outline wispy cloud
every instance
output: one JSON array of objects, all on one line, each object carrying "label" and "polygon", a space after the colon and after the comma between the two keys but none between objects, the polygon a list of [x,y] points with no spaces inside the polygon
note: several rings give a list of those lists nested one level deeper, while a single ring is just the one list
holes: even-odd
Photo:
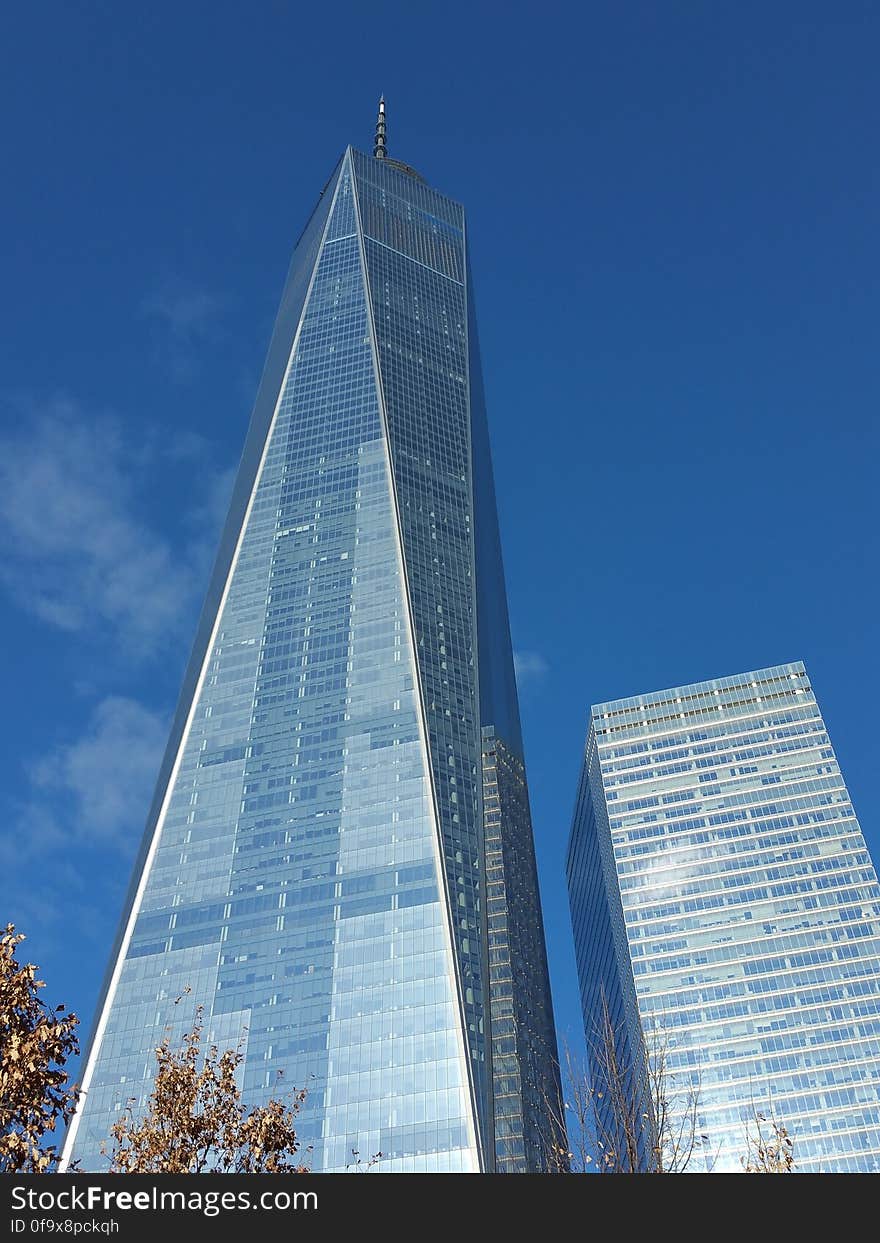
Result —
[{"label": "wispy cloud", "polygon": [[211,467],[203,444],[200,469],[192,471],[192,500],[182,520],[190,535],[185,548],[178,552],[158,526],[143,496],[172,459],[195,454],[195,447],[185,437],[166,446],[154,431],[123,425],[113,417],[89,414],[67,400],[57,400],[40,409],[21,412],[18,431],[0,440],[0,533],[9,552],[0,571],[0,580],[21,607],[52,625],[77,634],[100,632],[133,657],[149,656],[162,643],[190,626],[198,597],[204,588],[206,564],[218,535],[223,497],[228,497],[231,473]]},{"label": "wispy cloud", "polygon": [[139,843],[167,735],[167,720],[152,702],[106,692],[113,685],[151,691],[151,657],[171,651],[184,657],[231,489],[233,471],[218,467],[213,445],[197,433],[181,432],[89,411],[66,398],[38,404],[16,403],[0,434],[0,586],[25,612],[68,634],[77,673],[70,698],[46,725],[42,755],[11,756],[2,815],[8,832],[0,835],[0,902],[4,917],[33,935],[33,949],[62,965],[82,953],[82,940],[106,948],[121,904],[127,869]]},{"label": "wispy cloud", "polygon": [[225,301],[208,291],[188,286],[176,278],[166,278],[164,282],[144,299],[143,310],[147,315],[154,316],[165,323],[172,335],[179,340],[187,343],[213,336],[216,330],[218,320],[225,308]]},{"label": "wispy cloud", "polygon": [[199,583],[206,582],[216,554],[219,538],[228,510],[237,468],[231,467],[223,469],[215,469],[204,473],[200,500],[194,503],[183,518],[190,535],[188,546],[188,560],[196,579]]},{"label": "wispy cloud", "polygon": [[79,842],[131,845],[132,833],[138,833],[145,818],[149,798],[167,738],[167,720],[133,699],[111,695],[98,703],[84,733],[78,740],[62,744],[31,767],[30,774],[37,802],[31,805],[30,812],[46,810],[47,800],[65,809],[65,824]]},{"label": "wispy cloud", "polygon": [[107,941],[118,911],[125,870],[124,860],[133,858],[142,833],[167,734],[167,719],[129,698],[110,695],[95,706],[79,737],[65,741],[25,767],[23,794],[9,800],[2,811],[9,830],[0,837],[0,874],[3,878],[3,921],[10,919],[23,929],[39,931],[42,938],[77,937],[92,930],[97,941]]},{"label": "wispy cloud", "polygon": [[541,680],[549,671],[549,665],[545,658],[538,652],[530,650],[520,650],[514,652],[514,664],[518,687],[522,687],[524,684]]},{"label": "wispy cloud", "polygon": [[178,277],[167,276],[143,300],[141,310],[161,329],[161,336],[156,342],[159,360],[173,380],[183,382],[191,381],[199,373],[202,349],[221,337],[222,318],[227,305],[225,300],[206,290],[192,286]]}]

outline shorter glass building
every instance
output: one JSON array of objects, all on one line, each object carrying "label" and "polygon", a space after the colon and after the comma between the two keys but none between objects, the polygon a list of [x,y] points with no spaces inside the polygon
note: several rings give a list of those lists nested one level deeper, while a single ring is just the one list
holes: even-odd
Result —
[{"label": "shorter glass building", "polygon": [[795,1166],[803,1172],[880,1171],[880,887],[805,668],[796,663],[594,706],[567,859],[568,881],[591,1073],[596,1091],[602,1090],[597,1041],[604,999],[627,1065],[639,1069],[658,1032],[667,1051],[669,1095],[683,1104],[689,1090],[696,1092],[698,1133],[705,1136],[689,1169],[739,1170],[747,1146],[746,1129],[756,1112],[785,1125],[794,1138]]}]

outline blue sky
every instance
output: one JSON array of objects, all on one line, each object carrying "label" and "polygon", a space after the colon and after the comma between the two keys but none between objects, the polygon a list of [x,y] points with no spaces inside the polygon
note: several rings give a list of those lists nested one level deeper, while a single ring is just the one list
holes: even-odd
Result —
[{"label": "blue sky", "polygon": [[4,152],[0,494],[4,772],[0,874],[3,914],[20,925],[56,999],[91,1019],[293,243],[346,142],[369,148],[377,94],[388,97],[390,150],[467,206],[553,983],[560,1031],[576,1041],[579,1012],[562,867],[590,703],[801,658],[806,661],[874,856],[880,855],[876,738],[878,360],[879,192],[877,165],[879,9],[871,3],[660,3],[357,5],[159,3],[17,6],[0,49]]}]

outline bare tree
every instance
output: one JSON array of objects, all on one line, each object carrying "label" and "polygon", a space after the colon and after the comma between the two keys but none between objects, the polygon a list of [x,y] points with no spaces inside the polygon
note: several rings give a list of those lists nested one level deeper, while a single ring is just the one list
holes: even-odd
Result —
[{"label": "bare tree", "polygon": [[795,1164],[794,1157],[794,1140],[785,1126],[774,1119],[770,1119],[753,1108],[753,1120],[746,1125],[746,1155],[740,1158],[745,1172],[772,1174],[793,1173]]},{"label": "bare tree", "polygon": [[[713,1169],[719,1151],[711,1149],[709,1137],[700,1130],[700,1077],[687,1073],[681,1082],[671,1064],[669,1034],[659,1019],[643,1035],[642,1045],[629,1057],[622,1029],[614,1024],[604,997],[587,1058],[577,1058],[566,1046],[562,1070],[564,1104],[561,1116],[549,1100],[545,1105],[555,1139],[556,1172],[659,1173],[682,1173],[690,1168]],[[752,1108],[752,1118],[746,1126],[746,1154],[740,1158],[743,1171],[750,1173],[790,1173],[795,1169],[794,1139],[786,1125]]]},{"label": "bare tree", "polygon": [[345,1172],[364,1173],[371,1172],[379,1163],[383,1157],[383,1153],[380,1151],[374,1154],[366,1161],[362,1159],[358,1149],[352,1148],[351,1153],[352,1160],[346,1164]]},{"label": "bare tree", "polygon": [[697,1150],[709,1142],[698,1130],[699,1086],[689,1078],[681,1085],[670,1067],[668,1036],[661,1023],[655,1024],[635,1055],[628,1055],[621,1028],[613,1022],[603,994],[600,1013],[586,1060],[578,1058],[565,1048],[563,1068],[564,1117],[557,1117],[551,1102],[546,1103],[554,1133],[566,1137],[564,1148],[556,1141],[557,1172],[583,1173],[592,1170],[605,1173],[681,1173],[689,1167]]},{"label": "bare tree", "polygon": [[648,1094],[652,1117],[648,1126],[648,1133],[651,1143],[651,1171],[658,1173],[681,1173],[687,1170],[697,1150],[708,1145],[708,1137],[698,1131],[700,1085],[698,1076],[696,1082],[688,1075],[683,1083],[670,1065],[668,1032],[661,1022],[655,1021],[646,1037]]},{"label": "bare tree", "polygon": [[563,1047],[563,1061],[560,1073],[562,1096],[550,1098],[544,1093],[544,1113],[547,1136],[545,1146],[550,1155],[551,1173],[586,1173],[594,1162],[593,1116],[594,1102],[589,1073],[585,1061],[576,1055],[566,1043]]},{"label": "bare tree", "polygon": [[597,1167],[603,1172],[630,1173],[641,1172],[653,1144],[653,1113],[646,1067],[639,1067],[636,1059],[626,1054],[620,1028],[613,1023],[604,993],[601,997],[601,1011],[590,1045],[592,1098]]},{"label": "bare tree", "polygon": [[267,1105],[245,1110],[235,1075],[244,1055],[240,1049],[220,1051],[213,1044],[202,1054],[202,1010],[198,1007],[193,1030],[184,1037],[181,1049],[173,1050],[167,1037],[156,1050],[157,1073],[145,1116],[136,1119],[134,1108],[137,1099],[130,1099],[122,1118],[111,1129],[114,1144],[109,1172],[194,1174],[204,1172],[241,1173],[309,1173],[298,1156],[300,1145],[293,1122],[306,1094],[304,1090],[296,1092],[289,1107],[274,1098]]},{"label": "bare tree", "polygon": [[37,995],[46,984],[38,978],[35,964],[16,962],[16,949],[26,938],[9,923],[0,939],[0,1173],[51,1173],[59,1158],[54,1145],[42,1145],[46,1132],[54,1132],[59,1119],[64,1126],[73,1114],[79,1090],[69,1084],[64,1062],[80,1052],[76,1032],[79,1021],[75,1014],[67,1014],[62,1004],[50,1010]]}]

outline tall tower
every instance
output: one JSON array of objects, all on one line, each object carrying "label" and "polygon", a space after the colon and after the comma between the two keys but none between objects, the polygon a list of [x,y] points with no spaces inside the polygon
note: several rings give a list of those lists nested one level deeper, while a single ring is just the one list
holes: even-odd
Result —
[{"label": "tall tower", "polygon": [[[388,154],[383,98],[372,157],[346,149],[295,248],[216,561],[101,1001],[85,1068],[83,1101],[70,1129],[64,1154],[95,1170],[120,1101],[149,1096],[156,1044],[167,1031],[179,1038],[202,1004],[207,1036],[223,1048],[243,1042],[243,1095],[253,1104],[279,1093],[278,1082],[308,1090],[298,1127],[316,1170],[344,1170],[352,1155],[382,1153],[383,1171],[539,1170],[547,1160],[547,1105],[558,1093],[555,1044],[462,208]],[[514,934],[494,956],[488,928],[484,816],[493,822],[493,907],[503,908],[511,881],[497,866],[504,847],[517,855],[517,908],[506,913],[505,927],[530,919],[528,962]],[[499,740],[517,774],[517,797],[484,798],[484,736]],[[504,1056],[494,1070],[492,1022],[495,1012]],[[496,1163],[495,1078],[502,1090]]]},{"label": "tall tower", "polygon": [[[817,1172],[877,1171],[880,1166],[880,887],[805,668],[796,663],[596,705],[592,710],[584,767],[569,847],[568,879],[591,1073],[604,1103],[612,1098],[602,1081],[610,1061],[604,1036],[612,1032],[633,1100],[645,1089],[645,1058],[665,1053],[668,1091],[688,1132],[686,1096],[696,1092],[699,1145],[689,1169],[739,1170],[756,1112],[784,1125],[793,1137],[796,1169]],[[599,1126],[613,1138],[616,1119],[607,1110]]]}]

